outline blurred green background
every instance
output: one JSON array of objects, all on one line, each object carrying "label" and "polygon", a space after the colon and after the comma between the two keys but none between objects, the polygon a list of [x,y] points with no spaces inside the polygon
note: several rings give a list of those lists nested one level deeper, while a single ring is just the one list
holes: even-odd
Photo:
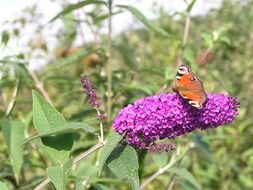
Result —
[{"label": "blurred green background", "polygon": [[[224,93],[237,97],[241,105],[238,116],[232,124],[200,132],[196,131],[171,141],[179,147],[184,147],[191,142],[195,143],[195,148],[191,149],[175,166],[188,170],[190,176],[182,175],[168,171],[146,186],[145,189],[169,189],[173,181],[172,189],[207,189],[238,190],[253,189],[253,118],[253,82],[253,0],[223,0],[220,8],[211,10],[205,15],[191,16],[187,42],[183,42],[186,20],[192,7],[196,6],[197,1],[192,4],[186,1],[187,10],[170,14],[162,7],[158,7],[154,0],[148,3],[153,3],[157,19],[149,20],[138,12],[130,11],[134,16],[136,23],[144,23],[135,27],[129,27],[109,40],[107,31],[102,30],[108,24],[108,10],[102,5],[96,3],[88,10],[77,12],[70,12],[47,24],[39,24],[40,14],[35,4],[24,9],[20,15],[5,23],[6,29],[1,32],[1,52],[8,51],[8,55],[3,55],[0,61],[0,110],[1,118],[7,118],[12,121],[22,122],[25,127],[25,135],[26,139],[36,134],[32,122],[32,105],[31,90],[36,89],[44,95],[40,88],[42,83],[48,100],[70,121],[84,121],[99,129],[99,123],[96,119],[96,111],[89,106],[80,84],[79,78],[81,73],[88,75],[103,103],[101,109],[107,116],[105,132],[108,134],[113,119],[122,107],[140,98],[164,92],[171,92],[171,85],[174,80],[179,59],[191,65],[192,69],[204,83],[206,91],[212,93]],[[6,184],[11,189],[31,189],[46,175],[45,168],[53,163],[39,147],[38,141],[23,146],[23,159],[21,173],[18,181],[12,169],[6,144],[1,132],[0,137],[0,180]],[[106,169],[100,179],[97,174],[96,162],[97,154],[93,154],[86,161],[79,164],[72,173],[72,178],[68,180],[67,189],[73,189],[78,187],[75,176],[86,180],[86,184],[79,189],[98,188],[98,184],[102,184],[109,189],[130,189],[127,184],[116,178]],[[140,174],[141,182],[166,164],[171,155],[170,153],[149,153],[142,157]],[[75,145],[71,155],[76,155],[96,143],[96,137],[83,134],[75,134]],[[34,25],[32,32],[38,35],[33,35],[29,38],[25,48],[18,48],[14,50],[9,47],[22,41],[22,30],[30,26]],[[108,112],[108,64],[111,64],[112,88],[112,97],[109,104],[113,113]],[[48,27],[53,30],[58,26],[57,35],[53,37],[55,46],[53,49],[49,38],[43,34],[43,27]],[[35,70],[28,66],[34,57],[46,61],[45,65]],[[129,9],[113,6],[112,18],[116,17]],[[82,28],[83,24],[90,29],[94,40],[82,41],[82,35],[85,40],[86,30]],[[69,6],[69,2],[65,0],[56,0],[63,9]],[[111,40],[111,57],[108,45]],[[56,23],[61,21],[60,28]],[[77,40],[82,42],[77,45]],[[114,23],[113,28],[118,27]]]}]

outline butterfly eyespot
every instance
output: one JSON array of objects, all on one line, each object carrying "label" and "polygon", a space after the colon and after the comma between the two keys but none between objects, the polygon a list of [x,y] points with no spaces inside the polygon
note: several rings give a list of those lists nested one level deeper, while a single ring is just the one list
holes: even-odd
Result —
[{"label": "butterfly eyespot", "polygon": [[190,78],[191,81],[195,81],[197,79],[193,76],[191,77]]}]

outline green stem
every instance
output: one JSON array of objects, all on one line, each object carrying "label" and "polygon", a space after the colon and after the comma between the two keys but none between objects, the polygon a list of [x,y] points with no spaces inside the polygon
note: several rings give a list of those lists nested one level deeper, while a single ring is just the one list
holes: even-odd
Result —
[{"label": "green stem", "polygon": [[107,118],[109,122],[111,120],[112,108],[112,75],[111,66],[112,48],[112,22],[111,18],[112,12],[112,0],[108,0],[108,7],[109,11],[108,22],[108,53],[107,70],[107,98],[108,96],[107,103]]},{"label": "green stem", "polygon": [[12,99],[9,104],[6,110],[6,113],[5,114],[7,118],[11,113],[15,106],[16,100],[17,95],[19,90],[20,85],[20,81],[17,77],[16,82],[16,84],[12,95]]},{"label": "green stem", "polygon": [[191,147],[192,149],[192,145],[189,145],[180,155],[180,151],[178,150],[171,158],[170,162],[166,165],[158,170],[157,172],[152,175],[147,179],[144,181],[140,187],[140,189],[145,189],[143,188],[159,176],[163,174],[164,173],[177,162],[184,157],[184,156],[190,149]]},{"label": "green stem", "polygon": [[[80,162],[80,161],[88,156],[99,149],[104,146],[106,142],[99,142],[99,143],[95,145],[86,151],[82,153],[73,160],[73,166]],[[40,190],[45,189],[45,185],[46,186],[50,183],[50,179],[48,177],[44,179],[39,185],[34,188],[34,190]]]}]

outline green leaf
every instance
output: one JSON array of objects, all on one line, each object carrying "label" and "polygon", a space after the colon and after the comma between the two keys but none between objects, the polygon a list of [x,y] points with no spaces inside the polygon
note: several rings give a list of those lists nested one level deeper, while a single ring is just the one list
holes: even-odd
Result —
[{"label": "green leaf", "polygon": [[157,166],[161,168],[162,167],[168,162],[168,153],[164,152],[163,153],[155,154],[152,155],[152,158]]},{"label": "green leaf", "polygon": [[205,139],[200,135],[193,135],[193,138],[196,145],[196,148],[200,151],[202,156],[209,161],[212,161],[213,159],[213,158],[210,146],[209,145],[207,139]]},{"label": "green leaf", "polygon": [[3,30],[1,38],[1,42],[5,45],[7,45],[8,42],[10,37],[8,32],[4,31]]},{"label": "green leaf", "polygon": [[35,91],[33,89],[32,93],[33,103],[33,119],[34,125],[38,133],[39,134],[43,134],[51,132],[53,128],[61,127],[67,123],[65,119],[62,114],[58,112],[55,108],[45,101],[44,98]]},{"label": "green leaf", "polygon": [[183,51],[183,58],[192,65],[196,64],[195,63],[194,53],[191,47],[186,46]]},{"label": "green leaf", "polygon": [[146,16],[142,14],[139,10],[132,6],[121,5],[117,5],[117,7],[123,8],[129,11],[130,12],[140,21],[147,27],[157,33],[161,35],[166,37],[170,37],[170,34],[168,33],[163,29],[155,25],[154,22],[145,17]]},{"label": "green leaf", "polygon": [[211,33],[209,31],[208,33],[204,33],[201,35],[205,42],[208,47],[209,47],[213,46],[214,42],[214,40]]},{"label": "green leaf", "polygon": [[196,2],[196,0],[192,0],[190,4],[189,2],[189,6],[188,4],[186,11],[188,13],[190,13],[193,7]]},{"label": "green leaf", "polygon": [[119,134],[113,131],[108,135],[105,146],[102,149],[100,153],[99,162],[99,174],[101,174],[103,167],[106,161],[112,152],[121,140],[123,138],[124,134],[123,135],[119,135]]},{"label": "green leaf", "polygon": [[[72,171],[72,176],[76,177],[75,178],[75,184],[76,190],[80,190],[84,188],[83,181],[86,179],[90,179],[89,181],[89,183],[94,183],[90,181],[90,180],[95,178],[96,175],[97,177],[97,167],[93,164],[95,163],[90,163],[89,160],[84,161],[86,162],[80,162],[73,172]],[[93,189],[92,187],[91,189]]]},{"label": "green leaf", "polygon": [[31,84],[33,81],[31,80],[29,72],[26,66],[24,65],[26,64],[20,63],[12,63],[10,64],[15,70],[15,72],[18,77],[21,81],[25,81],[27,84]]},{"label": "green leaf", "polygon": [[40,134],[41,135],[37,135],[27,140],[25,143],[27,143],[38,138],[49,136],[57,135],[61,134],[72,133],[84,132],[89,133],[96,134],[95,131],[95,129],[86,123],[80,122],[71,122],[58,127],[54,128],[49,132]]},{"label": "green leaf", "polygon": [[148,85],[135,84],[132,84],[128,85],[124,85],[123,88],[124,90],[132,92],[134,91],[138,91],[144,93],[146,95],[153,95],[153,89],[151,89],[155,87],[154,86]]},{"label": "green leaf", "polygon": [[117,45],[115,46],[115,50],[119,52],[123,59],[124,64],[126,64],[129,68],[133,70],[138,71],[138,63],[136,59],[136,55],[135,57],[133,50],[129,48],[129,47],[124,44],[125,45]]},{"label": "green leaf", "polygon": [[23,160],[23,150],[22,145],[24,141],[24,132],[25,128],[23,124],[21,122],[6,120],[8,119],[3,119],[1,123],[2,130],[4,138],[5,141],[7,145],[7,149],[10,159],[13,170],[15,173],[16,180],[18,181],[18,176],[20,175],[20,171],[22,166]]},{"label": "green leaf", "polygon": [[63,168],[59,167],[50,167],[48,168],[47,169],[47,173],[48,177],[53,184],[57,190],[64,190],[65,188],[65,178]]},{"label": "green leaf", "polygon": [[85,6],[87,5],[94,4],[102,4],[106,5],[106,3],[102,1],[94,0],[84,0],[86,1],[81,1],[77,3],[68,5],[68,6],[59,13],[48,22],[51,22],[55,20],[62,16],[64,16],[70,13],[75,10]]},{"label": "green leaf", "polygon": [[76,167],[73,175],[83,180],[85,178],[93,176],[95,173],[97,177],[97,168],[93,163],[89,163],[88,161],[84,162],[80,162],[80,163],[77,168]]},{"label": "green leaf", "polygon": [[3,183],[1,181],[0,183],[0,190],[8,190],[7,186]]},{"label": "green leaf", "polygon": [[110,190],[110,188],[102,184],[97,183],[97,184],[92,185],[92,189],[97,190]]},{"label": "green leaf", "polygon": [[[93,23],[97,25],[109,17],[109,14],[107,13],[105,14],[100,15],[88,14],[88,15],[92,17],[92,19]],[[112,12],[111,15],[112,17],[121,13],[123,12],[121,11],[115,11],[117,12]]]},{"label": "green leaf", "polygon": [[230,39],[226,36],[222,36],[219,38],[219,42],[220,41],[228,45],[231,45],[232,44]]},{"label": "green leaf", "polygon": [[201,186],[200,185],[192,174],[187,170],[183,168],[173,167],[172,167],[167,171],[169,172],[177,175],[183,178],[188,181],[194,186],[198,189],[201,189]]},{"label": "green leaf", "polygon": [[[33,102],[33,122],[36,129],[39,135],[41,135],[52,132],[59,127],[63,128],[67,123],[64,117],[52,106],[48,103],[35,91],[32,92]],[[73,143],[73,139],[72,134],[61,134],[51,137],[44,137],[41,139],[45,149],[47,153],[51,156],[53,160],[61,164],[67,160],[70,154],[70,150],[72,149]]]},{"label": "green leaf", "polygon": [[185,180],[181,180],[178,182],[180,185],[182,190],[183,189],[192,190],[196,190],[196,187],[192,185],[192,184]]},{"label": "green leaf", "polygon": [[125,179],[129,180],[132,185],[133,189],[139,189],[139,181],[138,172],[139,166],[137,154],[134,148],[128,145],[121,145],[116,148],[113,151],[110,155],[106,162],[111,171],[119,178],[121,179]]},{"label": "green leaf", "polygon": [[47,173],[48,177],[54,185],[57,190],[63,190],[65,189],[66,181],[67,178],[70,174],[73,162],[73,160],[71,159],[67,161],[61,166],[53,167],[51,167],[47,168]]}]

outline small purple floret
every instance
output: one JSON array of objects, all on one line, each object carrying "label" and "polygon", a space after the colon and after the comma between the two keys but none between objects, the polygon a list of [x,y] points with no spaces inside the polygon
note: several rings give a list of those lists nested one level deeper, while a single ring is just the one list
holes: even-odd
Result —
[{"label": "small purple floret", "polygon": [[159,139],[170,138],[174,138],[197,129],[201,129],[214,128],[232,122],[238,113],[239,104],[236,98],[222,94],[208,94],[208,99],[205,103],[203,109],[198,109],[191,106],[182,98],[176,93],[171,93],[165,94],[166,93],[158,95],[152,96],[140,99],[124,108],[120,110],[113,122],[113,126],[117,132],[121,134],[126,132],[128,143],[140,148],[143,143],[149,144]]}]

